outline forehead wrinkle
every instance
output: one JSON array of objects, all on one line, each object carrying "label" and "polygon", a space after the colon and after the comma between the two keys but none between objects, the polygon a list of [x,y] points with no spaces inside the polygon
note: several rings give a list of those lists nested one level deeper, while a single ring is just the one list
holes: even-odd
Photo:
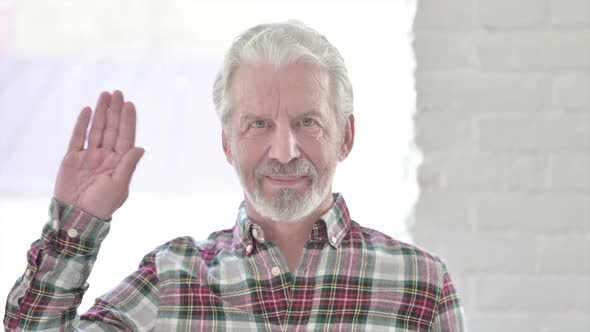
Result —
[{"label": "forehead wrinkle", "polygon": [[239,90],[235,99],[236,103],[235,108],[240,110],[240,113],[248,113],[252,115],[267,113],[270,108],[274,109],[275,107],[271,105],[276,103],[273,91],[277,91],[277,84],[273,84],[273,78],[263,77],[258,77],[247,79],[240,77],[240,85]]},{"label": "forehead wrinkle", "polygon": [[[279,79],[277,79],[278,83],[276,86],[276,92],[278,97],[277,104],[275,111],[275,117],[276,119],[279,115],[281,102],[281,80]],[[278,75],[278,71],[275,71],[274,75]]]},{"label": "forehead wrinkle", "polygon": [[[234,95],[236,103],[234,107],[240,110],[239,114],[246,113],[278,117],[282,107],[284,111],[294,116],[301,116],[292,112],[302,111],[317,110],[319,114],[326,106],[330,109],[330,77],[326,69],[305,63],[303,68],[289,65],[277,68],[267,68],[249,65],[239,66],[233,81],[240,80],[234,87],[239,89],[239,93]],[[306,76],[296,75],[294,80],[293,72],[298,72],[302,69],[308,72]],[[255,75],[259,69],[264,75]],[[291,99],[286,102],[286,98]]]},{"label": "forehead wrinkle", "polygon": [[[288,94],[288,98],[294,103],[285,102],[286,112],[296,117],[301,117],[307,115],[316,115],[323,119],[324,117],[321,111],[324,107],[324,103],[329,96],[326,93],[325,77],[321,70],[315,70],[304,80],[291,80],[287,71],[287,76],[281,80],[282,86],[295,92],[291,94]],[[281,89],[279,89],[279,107],[281,100]],[[329,107],[329,102],[325,105]]]}]

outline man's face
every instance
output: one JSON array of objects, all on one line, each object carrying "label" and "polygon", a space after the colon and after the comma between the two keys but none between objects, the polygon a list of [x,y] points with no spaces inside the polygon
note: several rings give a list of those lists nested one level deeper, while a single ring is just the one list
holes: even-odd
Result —
[{"label": "man's face", "polygon": [[262,216],[275,221],[297,221],[307,216],[331,197],[331,185],[337,162],[345,157],[352,146],[353,127],[352,116],[343,134],[339,127],[330,92],[330,78],[328,72],[320,66],[309,64],[293,64],[277,68],[271,64],[239,65],[234,73],[230,89],[232,98],[231,133],[224,133],[224,149],[229,162],[235,167],[245,192],[247,202]]}]

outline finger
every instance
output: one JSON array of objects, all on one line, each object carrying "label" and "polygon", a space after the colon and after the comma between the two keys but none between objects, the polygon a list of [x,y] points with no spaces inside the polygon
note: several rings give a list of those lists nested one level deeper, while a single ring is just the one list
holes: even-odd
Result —
[{"label": "finger", "polygon": [[120,90],[113,91],[113,93],[107,114],[107,122],[103,137],[102,148],[109,150],[113,150],[115,144],[119,129],[119,124],[122,105],[123,107],[124,99],[123,95]]},{"label": "finger", "polygon": [[82,109],[79,115],[70,140],[68,148],[68,151],[79,151],[84,149],[84,145],[86,138],[87,129],[89,124],[92,112],[91,107],[86,107]]},{"label": "finger", "polygon": [[129,183],[139,161],[144,154],[145,150],[142,148],[135,147],[127,151],[123,156],[122,160],[116,168],[113,176],[116,181],[123,182],[127,184]]},{"label": "finger", "polygon": [[102,92],[96,104],[94,117],[92,121],[92,125],[89,136],[88,143],[88,148],[92,148],[97,149],[102,145],[103,135],[103,131],[105,126],[106,118],[106,112],[111,99],[110,93],[106,92]]},{"label": "finger", "polygon": [[136,113],[134,104],[131,102],[125,102],[123,107],[120,121],[119,130],[115,146],[115,151],[119,153],[124,153],[130,149],[135,145],[136,127]]}]

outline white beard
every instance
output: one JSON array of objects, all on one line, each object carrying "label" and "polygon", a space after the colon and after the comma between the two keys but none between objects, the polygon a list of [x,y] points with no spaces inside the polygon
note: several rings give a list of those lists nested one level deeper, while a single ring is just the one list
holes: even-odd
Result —
[{"label": "white beard", "polygon": [[[234,162],[234,167],[237,172],[245,194],[253,207],[262,217],[267,218],[276,222],[283,222],[292,223],[301,220],[309,215],[318,208],[326,196],[330,194],[330,189],[327,182],[320,184],[318,178],[318,173],[314,166],[308,161],[304,159],[299,159],[287,164],[281,164],[277,162],[271,162],[255,169],[255,183],[254,188],[249,189]],[[264,198],[262,184],[264,177],[271,175],[296,175],[307,176],[311,182],[311,187],[302,193],[291,189],[280,189],[273,194],[270,200]]]}]

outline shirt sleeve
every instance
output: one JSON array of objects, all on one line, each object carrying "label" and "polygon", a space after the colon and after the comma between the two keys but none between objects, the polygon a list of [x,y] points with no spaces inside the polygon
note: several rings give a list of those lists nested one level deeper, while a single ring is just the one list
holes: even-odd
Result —
[{"label": "shirt sleeve", "polygon": [[431,331],[436,332],[446,332],[465,331],[464,311],[459,297],[446,266],[444,262],[440,261],[442,273],[441,291],[434,321]]},{"label": "shirt sleeve", "polygon": [[49,210],[49,220],[44,226],[41,238],[33,243],[27,254],[27,267],[23,275],[19,278],[7,297],[4,325],[7,331],[20,330],[75,330],[78,323],[77,309],[88,286],[87,280],[95,261],[101,244],[107,235],[110,227],[110,222],[98,219],[71,205],[61,203],[53,198]]},{"label": "shirt sleeve", "polygon": [[159,301],[159,280],[157,276],[156,261],[157,249],[145,256],[137,270],[126,278],[115,288],[108,293],[96,299],[95,304],[85,313],[81,317],[79,328],[85,331],[150,331],[154,329],[157,321]]}]

